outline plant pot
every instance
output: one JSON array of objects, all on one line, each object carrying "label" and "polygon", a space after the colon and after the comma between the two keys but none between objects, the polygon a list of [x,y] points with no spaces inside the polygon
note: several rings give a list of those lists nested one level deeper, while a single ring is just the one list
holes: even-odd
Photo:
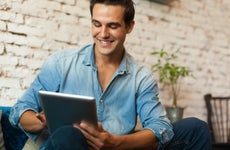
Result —
[{"label": "plant pot", "polygon": [[167,106],[165,107],[166,109],[167,115],[169,119],[172,123],[177,121],[181,119],[182,119],[183,115],[184,108],[178,107],[171,107]]},{"label": "plant pot", "polygon": [[156,2],[162,4],[169,4],[174,1],[176,0],[151,0],[149,1]]}]

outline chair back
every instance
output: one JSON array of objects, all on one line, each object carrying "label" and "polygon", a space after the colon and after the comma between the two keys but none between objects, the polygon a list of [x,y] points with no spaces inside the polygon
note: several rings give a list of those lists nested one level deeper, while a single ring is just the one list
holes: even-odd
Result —
[{"label": "chair back", "polygon": [[230,96],[228,97],[214,97],[210,94],[206,94],[204,97],[206,105],[207,111],[207,119],[210,129],[213,143],[230,143]]}]

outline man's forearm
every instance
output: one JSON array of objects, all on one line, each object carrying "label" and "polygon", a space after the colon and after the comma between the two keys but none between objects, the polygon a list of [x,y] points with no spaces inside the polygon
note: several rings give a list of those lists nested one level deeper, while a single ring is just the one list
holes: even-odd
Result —
[{"label": "man's forearm", "polygon": [[29,111],[25,111],[22,115],[19,122],[20,122],[20,124],[24,130],[28,132],[35,133],[40,132],[44,127],[42,125],[40,120],[36,117],[37,113],[31,110],[27,110]]},{"label": "man's forearm", "polygon": [[135,133],[127,135],[121,136],[116,137],[121,139],[117,140],[120,141],[118,145],[118,149],[123,150],[129,150],[127,149],[134,150],[150,150],[157,149],[158,145],[158,140],[152,131],[147,129],[145,130],[139,131]]}]

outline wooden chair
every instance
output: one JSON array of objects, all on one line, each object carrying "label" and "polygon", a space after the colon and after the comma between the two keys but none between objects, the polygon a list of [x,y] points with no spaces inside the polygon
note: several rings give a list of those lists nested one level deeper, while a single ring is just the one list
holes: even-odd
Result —
[{"label": "wooden chair", "polygon": [[228,97],[214,97],[210,94],[206,94],[204,97],[205,102],[207,110],[207,117],[208,125],[209,125],[212,138],[213,150],[230,150],[230,96]]}]

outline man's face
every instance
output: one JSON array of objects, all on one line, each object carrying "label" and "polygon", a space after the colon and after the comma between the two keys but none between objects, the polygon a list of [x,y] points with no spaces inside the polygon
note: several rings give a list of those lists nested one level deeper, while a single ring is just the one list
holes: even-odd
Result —
[{"label": "man's face", "polygon": [[121,6],[116,6],[100,4],[96,4],[93,9],[92,20],[92,35],[95,43],[95,47],[96,53],[98,53],[101,55],[111,56],[112,55],[123,51],[124,47],[123,44],[125,40],[126,36],[126,34],[131,32],[133,27],[133,22],[131,26],[126,26],[124,19],[124,11],[125,9]]}]

